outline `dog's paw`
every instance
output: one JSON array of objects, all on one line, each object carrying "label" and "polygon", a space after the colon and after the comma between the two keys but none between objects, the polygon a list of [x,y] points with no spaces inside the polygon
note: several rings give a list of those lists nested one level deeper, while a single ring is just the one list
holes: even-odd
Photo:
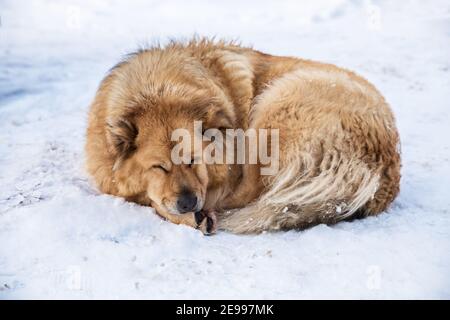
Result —
[{"label": "dog's paw", "polygon": [[196,228],[203,232],[204,235],[211,235],[217,232],[217,219],[214,211],[210,210],[200,210],[202,211],[195,212],[195,221],[197,225],[197,227]]}]

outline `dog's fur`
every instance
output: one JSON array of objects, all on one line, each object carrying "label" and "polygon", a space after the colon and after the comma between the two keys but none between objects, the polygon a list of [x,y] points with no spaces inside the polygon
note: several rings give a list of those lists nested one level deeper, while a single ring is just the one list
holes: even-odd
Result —
[{"label": "dog's fur", "polygon": [[[153,206],[160,215],[173,222],[198,227],[200,222],[195,212],[203,209],[207,217],[199,226],[206,233],[216,226],[215,213],[218,213],[218,227],[236,233],[258,233],[264,231],[308,227],[321,223],[332,224],[345,219],[375,215],[387,209],[399,191],[400,170],[399,139],[392,112],[382,96],[368,81],[352,72],[332,65],[294,58],[273,56],[231,43],[197,39],[187,43],[173,42],[163,47],[158,46],[139,51],[114,67],[100,85],[90,111],[86,145],[87,168],[102,192],[123,197],[141,204]],[[193,120],[202,120],[205,128],[279,128],[279,170],[275,176],[260,176],[260,165],[226,165],[214,164],[174,165],[170,160],[170,151],[174,144],[170,139],[171,131],[177,128],[185,128],[193,132]],[[195,209],[189,213],[179,214],[176,208],[176,200],[186,189],[195,194],[199,200]]]}]

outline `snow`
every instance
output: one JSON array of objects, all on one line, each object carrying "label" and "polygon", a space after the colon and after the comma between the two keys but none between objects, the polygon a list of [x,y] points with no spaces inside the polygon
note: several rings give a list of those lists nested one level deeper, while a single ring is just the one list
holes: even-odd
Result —
[{"label": "snow", "polygon": [[[2,0],[0,7],[0,299],[45,298],[331,298],[450,298],[450,115],[450,4],[444,0],[433,1],[433,5],[420,1],[256,1],[188,1],[32,1]],[[331,226],[321,225],[302,232],[294,231],[248,236],[238,236],[222,232],[208,238],[195,230],[161,221],[150,209],[99,193],[89,180],[83,168],[83,148],[88,106],[102,77],[123,55],[146,43],[190,36],[194,33],[240,40],[260,50],[274,54],[291,55],[334,63],[357,71],[376,85],[386,97],[395,112],[402,141],[403,174],[400,195],[387,213],[363,220]]]}]

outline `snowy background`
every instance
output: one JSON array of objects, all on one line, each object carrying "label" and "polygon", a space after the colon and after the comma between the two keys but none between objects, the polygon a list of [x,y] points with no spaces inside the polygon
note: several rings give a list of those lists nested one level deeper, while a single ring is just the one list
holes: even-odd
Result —
[{"label": "snowy background", "polygon": [[[450,298],[450,3],[446,1],[254,1],[74,1],[36,1],[0,0],[0,298],[387,298]],[[380,216],[330,227],[323,225],[301,232],[294,231],[254,236],[239,236],[223,233],[208,238],[192,229],[162,221],[150,209],[99,193],[90,182],[83,168],[83,148],[88,106],[102,77],[123,55],[143,44],[158,40],[164,43],[170,37],[190,37],[193,33],[238,40],[272,54],[291,55],[334,63],[354,70],[372,81],[386,97],[395,112],[401,136],[403,160],[401,194],[388,212]]]}]

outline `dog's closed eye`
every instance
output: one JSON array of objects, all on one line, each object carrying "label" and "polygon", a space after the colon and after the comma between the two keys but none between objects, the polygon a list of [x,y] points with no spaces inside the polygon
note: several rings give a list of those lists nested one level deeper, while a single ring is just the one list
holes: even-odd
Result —
[{"label": "dog's closed eye", "polygon": [[159,170],[165,173],[168,173],[169,171],[167,167],[163,165],[154,165],[149,169]]}]

